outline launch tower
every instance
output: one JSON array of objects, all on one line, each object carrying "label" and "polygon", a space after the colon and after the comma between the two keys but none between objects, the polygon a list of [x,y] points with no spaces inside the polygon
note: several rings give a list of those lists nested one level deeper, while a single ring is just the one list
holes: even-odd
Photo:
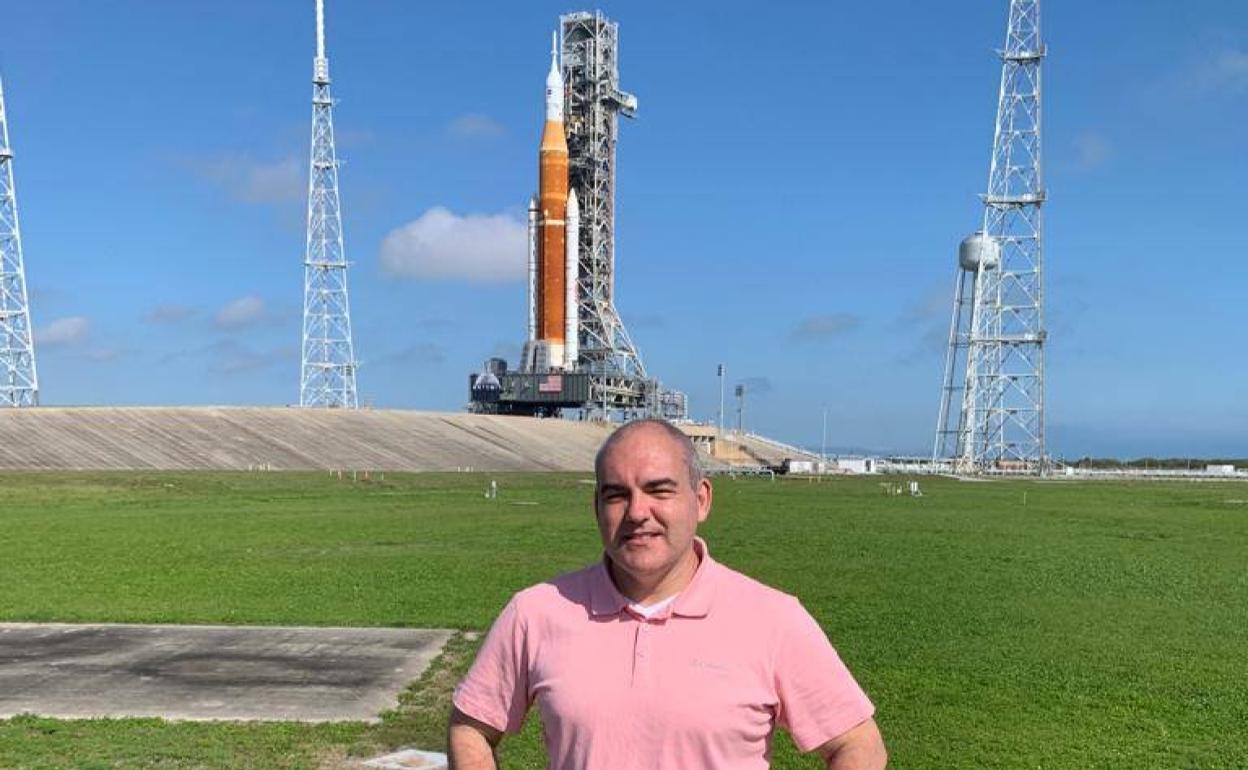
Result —
[{"label": "launch tower", "polygon": [[1041,37],[1040,0],[1011,0],[1005,48],[1000,52],[1003,64],[996,124],[982,229],[965,239],[959,248],[959,263],[933,459],[950,463],[957,472],[1025,471],[1043,473],[1046,463],[1044,409],[1044,348],[1046,337],[1043,315],[1042,207],[1045,200],[1041,160],[1041,65],[1046,53]]},{"label": "launch tower", "polygon": [[619,89],[618,26],[599,13],[580,12],[561,16],[546,82],[545,119],[539,151],[539,189],[529,205],[529,301],[528,334],[518,371],[509,372],[501,359],[491,359],[483,372],[470,376],[471,408],[481,412],[554,415],[570,409],[588,417],[603,418],[651,415],[682,419],[688,413],[684,393],[663,390],[657,380],[649,377],[614,304],[614,217],[616,148],[619,115],[634,116],[637,98]]},{"label": "launch tower", "polygon": [[578,302],[579,338],[579,368],[591,376],[591,402],[602,409],[645,410],[658,395],[614,305],[616,149],[620,115],[635,117],[637,97],[619,89],[619,25],[597,12],[579,12],[561,16],[562,68],[567,97],[565,122],[569,155],[569,188],[575,192],[580,205]]},{"label": "launch tower", "polygon": [[305,267],[300,406],[357,408],[356,369],[350,320],[346,262],[343,239],[328,60],[325,51],[323,0],[316,0],[317,49],[314,61],[312,131]]},{"label": "launch tower", "polygon": [[2,82],[0,82],[0,407],[36,406],[38,402],[38,389],[34,350],[21,244],[16,195]]}]

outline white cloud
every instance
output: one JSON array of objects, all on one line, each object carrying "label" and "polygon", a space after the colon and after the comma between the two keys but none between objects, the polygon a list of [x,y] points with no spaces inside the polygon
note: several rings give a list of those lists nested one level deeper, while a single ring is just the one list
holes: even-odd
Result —
[{"label": "white cloud", "polygon": [[221,308],[214,316],[213,323],[218,329],[233,330],[255,325],[268,320],[268,313],[263,299],[254,295],[248,295],[231,301]]},{"label": "white cloud", "polygon": [[1238,94],[1248,89],[1248,51],[1231,48],[1224,48],[1210,54],[1198,64],[1191,79],[1192,85],[1200,92],[1229,91]]},{"label": "white cloud", "polygon": [[274,161],[260,161],[244,153],[229,153],[205,160],[191,161],[190,166],[197,175],[223,189],[234,199],[251,204],[281,204],[303,199],[307,193],[306,169],[295,157],[288,157]]},{"label": "white cloud", "polygon": [[459,216],[442,207],[436,207],[427,211],[417,219],[391,231],[382,241],[380,257],[383,269],[392,275],[419,278],[445,278],[487,282],[516,280],[525,277],[527,255],[527,226],[524,222],[505,214]]},{"label": "white cloud", "polygon": [[487,115],[480,113],[465,113],[453,119],[447,126],[448,133],[455,137],[465,139],[490,139],[502,136],[505,132],[503,125]]},{"label": "white cloud", "polygon": [[91,323],[88,318],[79,316],[58,319],[53,321],[41,328],[36,330],[35,337],[37,343],[46,347],[67,346],[82,342],[89,336]]}]

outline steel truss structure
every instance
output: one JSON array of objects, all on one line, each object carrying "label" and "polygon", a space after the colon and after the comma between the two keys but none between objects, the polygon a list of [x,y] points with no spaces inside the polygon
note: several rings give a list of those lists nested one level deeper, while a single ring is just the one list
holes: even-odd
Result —
[{"label": "steel truss structure", "polygon": [[616,152],[619,115],[634,117],[637,98],[619,89],[618,24],[598,13],[579,12],[560,16],[562,73],[565,85],[565,123],[569,153],[569,188],[575,190],[580,206],[578,291],[579,351],[577,370],[591,374],[591,402],[603,413],[617,410],[659,413],[661,400],[657,382],[647,377],[642,360],[614,306],[615,212]]},{"label": "steel truss structure", "polygon": [[26,286],[14,176],[2,82],[0,82],[0,407],[25,407],[38,405],[38,386],[30,311]]},{"label": "steel truss structure", "polygon": [[305,265],[300,407],[357,408],[356,368],[350,319],[347,274],[348,265],[344,251],[336,152],[335,147],[328,59],[325,54],[323,0],[317,0],[317,54],[314,60],[312,129]]},{"label": "steel truss structure", "polygon": [[1003,64],[994,140],[982,230],[962,243],[933,459],[950,461],[957,472],[1045,472],[1046,466],[1044,403],[1044,348],[1046,340],[1043,309],[1042,208],[1045,201],[1041,157],[1041,65],[1046,53],[1041,37],[1040,0],[1011,0],[1005,48],[1000,52]]}]

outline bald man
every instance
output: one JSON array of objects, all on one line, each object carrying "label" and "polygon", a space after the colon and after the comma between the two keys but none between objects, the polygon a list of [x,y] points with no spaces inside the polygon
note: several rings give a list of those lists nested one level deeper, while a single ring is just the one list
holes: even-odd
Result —
[{"label": "bald man", "polygon": [[448,739],[452,770],[492,770],[497,767],[494,751],[504,734],[518,732],[532,704],[539,706],[551,770],[761,770],[769,767],[774,728],[786,727],[801,751],[814,751],[834,770],[880,770],[888,760],[872,706],[819,627],[795,598],[763,585],[711,559],[706,543],[695,534],[711,510],[712,486],[702,473],[693,444],[676,428],[662,420],[641,420],[624,425],[609,437],[596,455],[594,508],[604,551],[602,562],[517,593],[496,620],[469,673],[455,690]]}]

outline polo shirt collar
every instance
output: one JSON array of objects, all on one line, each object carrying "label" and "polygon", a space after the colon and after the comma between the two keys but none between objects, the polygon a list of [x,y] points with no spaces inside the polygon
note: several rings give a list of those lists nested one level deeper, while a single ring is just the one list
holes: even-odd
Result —
[{"label": "polo shirt collar", "polygon": [[[670,609],[670,614],[687,617],[704,617],[710,612],[714,591],[714,574],[718,566],[710,556],[707,544],[700,537],[695,537],[693,546],[700,559],[699,565],[691,581],[677,596]],[[611,579],[607,566],[606,554],[593,570],[590,585],[590,611],[593,616],[607,616],[619,614],[632,602],[620,593]]]}]

